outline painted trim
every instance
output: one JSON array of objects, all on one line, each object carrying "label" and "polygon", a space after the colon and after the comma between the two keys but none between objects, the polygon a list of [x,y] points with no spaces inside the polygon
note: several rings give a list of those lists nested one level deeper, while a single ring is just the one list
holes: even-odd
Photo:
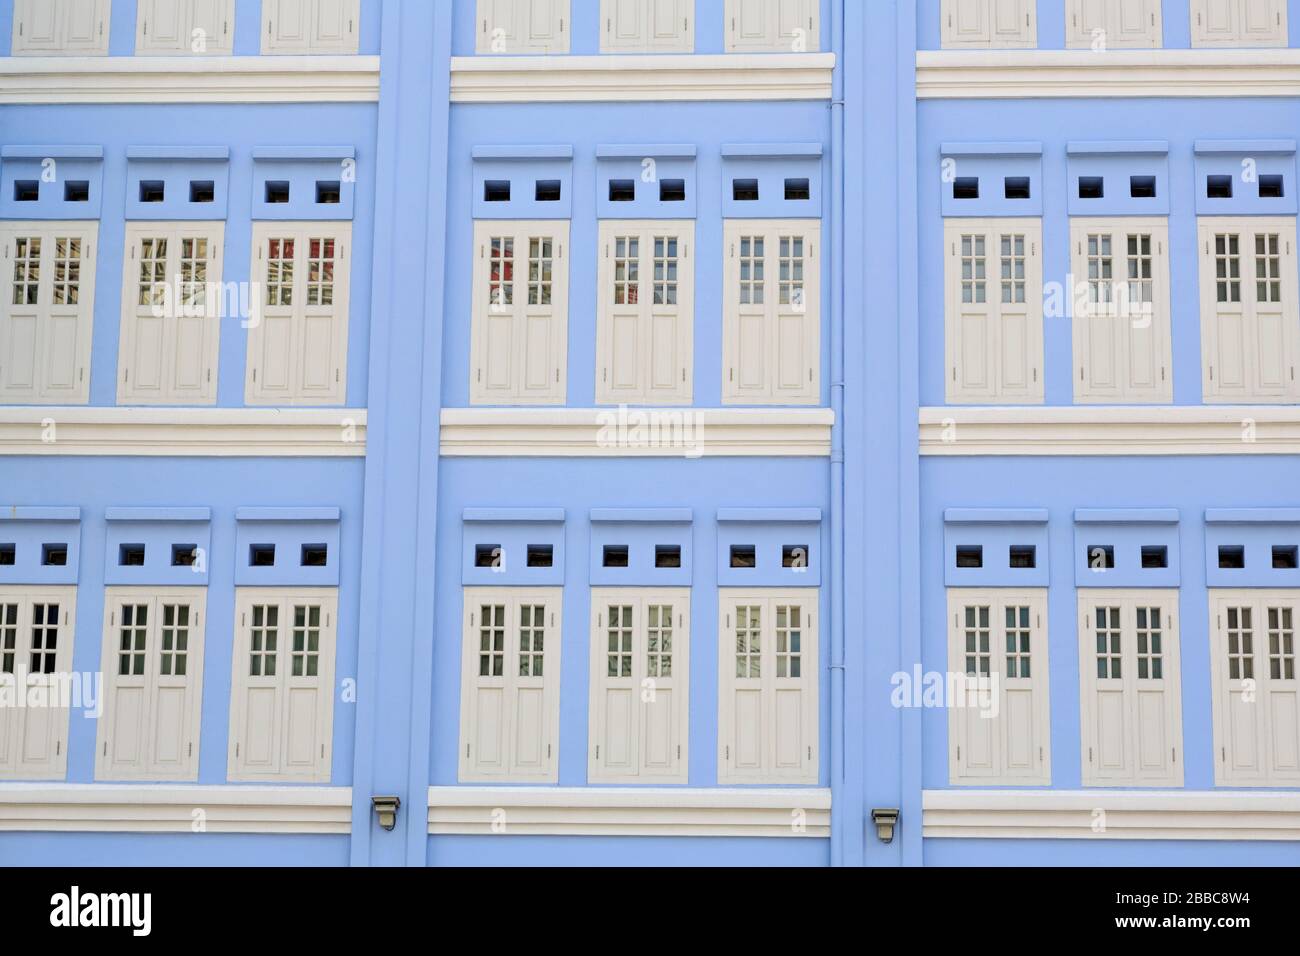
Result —
[{"label": "painted trim", "polygon": [[8,145],[0,148],[0,159],[27,159],[42,160],[46,158],[65,159],[103,160],[104,151],[101,146],[50,146],[28,145]]},{"label": "painted trim", "polygon": [[722,144],[721,149],[721,157],[725,160],[768,159],[820,159],[823,155],[823,148],[821,143],[756,143],[752,144]]},{"label": "painted trim", "polygon": [[0,784],[0,832],[85,832],[194,833],[195,809],[203,809],[206,832],[276,834],[347,834],[351,829],[352,788],[130,785]]},{"label": "painted trim", "polygon": [[1257,155],[1261,154],[1282,155],[1294,155],[1297,150],[1297,140],[1195,140],[1193,146],[1194,155]]},{"label": "painted trim", "polygon": [[972,407],[927,407],[920,411],[920,454],[927,457],[1000,456],[1120,455],[1139,456],[1197,455],[1300,455],[1300,406],[1236,406]]},{"label": "painted trim", "polygon": [[598,160],[631,159],[639,160],[644,158],[667,159],[695,159],[697,155],[697,146],[693,144],[643,145],[628,144],[630,145],[596,145],[596,156]]},{"label": "painted trim", "polygon": [[1048,509],[957,508],[949,508],[944,511],[944,524],[1047,524],[1049,520]]},{"label": "painted trim", "polygon": [[0,57],[0,104],[109,103],[232,103],[377,102],[379,94],[379,57],[370,56],[314,56],[142,57]]},{"label": "painted trim", "polygon": [[282,523],[286,522],[335,523],[341,521],[341,509],[336,507],[238,507],[235,513],[235,521],[243,523],[263,523],[267,522]]},{"label": "painted trim", "polygon": [[465,508],[462,515],[462,521],[466,523],[506,523],[510,524],[527,523],[539,523],[562,524],[567,520],[564,508]]},{"label": "painted trim", "polygon": [[1205,524],[1293,524],[1300,523],[1300,508],[1245,508],[1233,509],[1213,508],[1205,510]]},{"label": "painted trim", "polygon": [[211,147],[203,146],[128,146],[126,152],[127,161],[201,162],[228,162],[230,158],[230,147],[220,146]]},{"label": "painted trim", "polygon": [[[527,787],[508,788],[429,787],[428,833],[437,835],[468,834],[736,837],[830,837],[831,792],[827,789],[625,788],[620,789]],[[805,812],[801,828],[792,827],[795,812]],[[504,830],[493,829],[499,821],[504,823]]]},{"label": "painted trim", "polygon": [[573,147],[569,145],[483,145],[472,147],[471,158],[475,161],[516,161],[531,162],[545,160],[572,160],[574,155]]},{"label": "painted trim", "polygon": [[602,508],[590,510],[589,521],[593,524],[613,523],[618,524],[650,523],[659,524],[693,524],[693,508],[671,509],[640,509],[628,508],[616,509]]},{"label": "painted trim", "polygon": [[[310,410],[283,409],[0,407],[0,456],[279,457],[364,457],[366,450],[366,409]],[[342,440],[351,428],[353,441]]]},{"label": "painted trim", "polygon": [[735,523],[754,524],[776,523],[789,524],[820,524],[824,518],[820,508],[719,508],[715,519],[721,524]]},{"label": "painted trim", "polygon": [[478,57],[451,58],[451,99],[453,103],[566,102],[830,100],[835,54],[809,54],[637,55]]},{"label": "painted trim", "polygon": [[939,149],[943,156],[961,157],[966,156],[1022,157],[1041,157],[1043,150],[1042,142],[942,142]]},{"label": "painted trim", "polygon": [[917,96],[921,99],[1104,97],[1203,97],[1294,96],[1300,93],[1300,49],[1260,49],[1198,50],[1113,50],[1103,54],[1087,50],[966,51],[922,51],[917,53]]},{"label": "painted trim", "polygon": [[5,508],[0,508],[0,521],[64,522],[79,522],[81,518],[81,510],[79,506],[64,507],[10,506]]},{"label": "painted trim", "polygon": [[117,522],[144,523],[162,522],[169,523],[205,523],[211,521],[211,509],[207,507],[162,507],[158,508],[140,507],[111,507],[105,509],[104,517],[106,522],[112,523]]},{"label": "painted trim", "polygon": [[1066,152],[1068,156],[1146,155],[1151,156],[1168,155],[1169,145],[1167,141],[1072,141],[1067,143]]},{"label": "painted trim", "polygon": [[[926,790],[923,794],[923,836],[927,838],[1029,839],[1300,841],[1300,793],[1285,793],[1098,789],[1083,791],[985,790]],[[1095,822],[1104,820],[1104,829],[1094,830]]]},{"label": "painted trim", "polygon": [[[786,410],[750,409],[610,409],[442,409],[441,455],[448,457],[726,457],[749,456],[778,457],[828,457],[834,413],[828,409]],[[644,434],[667,432],[674,440],[637,443],[638,430]],[[616,434],[613,442],[600,439],[602,432]],[[619,441],[616,435],[625,430],[628,441]]]},{"label": "painted trim", "polygon": [[349,145],[328,146],[276,147],[255,147],[251,154],[254,162],[332,162],[356,158],[356,147]]},{"label": "painted trim", "polygon": [[1076,509],[1074,513],[1075,524],[1161,524],[1176,525],[1181,519],[1177,509]]}]

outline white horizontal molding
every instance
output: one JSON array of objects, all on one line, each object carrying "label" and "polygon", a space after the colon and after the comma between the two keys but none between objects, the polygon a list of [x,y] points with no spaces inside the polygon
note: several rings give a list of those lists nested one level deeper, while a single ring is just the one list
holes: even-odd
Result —
[{"label": "white horizontal molding", "polygon": [[927,456],[1009,456],[1110,455],[1141,456],[1186,455],[1300,455],[1300,406],[1233,406],[1196,406],[928,407],[920,411],[920,452]]},{"label": "white horizontal molding", "polygon": [[0,456],[142,456],[165,457],[361,457],[365,455],[367,410],[170,408],[0,407]]},{"label": "white horizontal molding", "polygon": [[1224,791],[1142,791],[928,790],[923,793],[923,836],[929,838],[997,838],[1062,839],[1300,841],[1300,793]]},{"label": "white horizontal molding", "polygon": [[772,409],[616,408],[594,409],[444,409],[441,414],[441,454],[449,457],[740,457],[829,457],[834,413],[828,409]]},{"label": "white horizontal molding", "polygon": [[240,103],[377,102],[379,93],[379,57],[366,56],[309,56],[149,57],[0,57],[0,104],[133,103]]},{"label": "white horizontal molding", "polygon": [[1195,50],[1112,50],[1103,53],[1083,50],[973,51],[918,51],[916,80],[918,97],[956,99],[1086,97],[1223,97],[1300,95],[1300,49],[1252,49],[1230,50],[1199,49]]},{"label": "white horizontal molding", "polygon": [[451,100],[459,103],[649,101],[727,101],[830,100],[836,55],[829,53],[809,54],[641,55],[452,57],[451,64]]},{"label": "white horizontal molding", "polygon": [[689,789],[657,788],[429,787],[429,834],[567,835],[827,838],[830,834],[831,792],[827,789]]},{"label": "white horizontal molding", "polygon": [[351,831],[352,788],[130,785],[0,784],[0,832],[75,832],[321,834],[346,834]]}]

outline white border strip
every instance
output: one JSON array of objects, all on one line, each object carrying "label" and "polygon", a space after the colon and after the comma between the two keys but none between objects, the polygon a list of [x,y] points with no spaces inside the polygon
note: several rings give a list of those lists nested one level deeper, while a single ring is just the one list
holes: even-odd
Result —
[{"label": "white border strip", "polygon": [[106,57],[0,57],[0,104],[140,103],[297,103],[378,102],[379,92],[379,57],[370,56]]},{"label": "white border strip", "polygon": [[830,834],[831,791],[827,789],[734,789],[475,787],[429,787],[429,834],[567,835],[827,838]]},{"label": "white border strip", "polygon": [[1102,53],[1089,50],[973,51],[922,51],[917,54],[917,97],[924,99],[1096,97],[1225,97],[1300,95],[1300,49],[1244,49],[1240,50],[1114,50]]},{"label": "white border strip", "polygon": [[795,410],[663,408],[647,409],[614,407],[597,409],[442,409],[441,454],[448,457],[573,457],[606,458],[650,457],[665,458],[736,457],[829,457],[834,411],[822,408]]},{"label": "white border strip", "polygon": [[320,834],[347,834],[351,832],[352,788],[197,786],[26,784],[0,784],[0,832],[78,832]]},{"label": "white border strip", "polygon": [[69,407],[0,407],[0,456],[277,457],[363,457],[366,452],[366,409],[256,409]]},{"label": "white border strip", "polygon": [[1138,791],[928,790],[923,792],[923,836],[929,838],[961,838],[1286,841],[1300,841],[1300,793],[1224,791]]},{"label": "white border strip", "polygon": [[491,56],[453,57],[451,61],[451,101],[455,103],[828,100],[832,93],[833,53],[785,54],[538,56]]},{"label": "white border strip", "polygon": [[981,407],[959,406],[931,407],[920,409],[920,453],[924,456],[1057,456],[1282,455],[1300,454],[1300,406],[1233,406]]}]

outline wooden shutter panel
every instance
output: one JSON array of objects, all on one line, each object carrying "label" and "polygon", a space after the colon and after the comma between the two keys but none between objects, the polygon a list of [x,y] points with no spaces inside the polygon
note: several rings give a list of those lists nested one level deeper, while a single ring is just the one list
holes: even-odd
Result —
[{"label": "wooden shutter panel", "polygon": [[509,740],[507,696],[509,648],[508,643],[508,622],[512,610],[506,593],[480,589],[465,591],[465,631],[463,649],[464,686],[462,693],[460,780],[479,780],[505,776],[509,769]]},{"label": "wooden shutter panel", "polygon": [[993,396],[996,392],[997,372],[995,365],[997,334],[994,296],[998,295],[996,264],[996,235],[978,221],[950,220],[945,223],[946,283],[946,332],[948,360],[945,378],[948,403],[979,401]]},{"label": "wooden shutter panel", "polygon": [[65,15],[58,0],[15,0],[15,28],[13,50],[14,54],[25,53],[38,54],[60,52],[61,42],[61,19]]},{"label": "wooden shutter panel", "polygon": [[188,24],[194,0],[140,0],[137,21],[137,54],[156,51],[178,52],[189,48],[188,35]]},{"label": "wooden shutter panel", "polygon": [[[252,274],[261,277],[260,321],[248,331],[249,360],[248,402],[258,404],[290,404],[294,380],[294,337],[295,315],[306,289],[299,250],[302,237],[290,224],[261,223],[254,225],[254,260]],[[280,273],[281,281],[273,283],[273,268],[285,266],[292,268],[292,279]]]},{"label": "wooden shutter panel", "polygon": [[[276,595],[249,589],[238,594],[236,613],[236,633],[232,666],[231,743],[228,776],[231,780],[258,780],[278,777],[283,768],[280,743],[282,731],[281,675],[288,662],[284,648],[287,640],[283,609]],[[255,627],[259,633],[257,673],[253,673],[253,635]],[[274,653],[269,649],[272,638],[275,645]]]},{"label": "wooden shutter panel", "polygon": [[[60,680],[57,675],[70,673],[75,629],[75,587],[38,587],[26,589],[5,589],[0,592],[0,604],[14,605],[15,634],[14,679],[18,687],[42,687],[51,700],[59,702]],[[4,708],[16,711],[0,724],[8,735],[3,747],[7,758],[0,763],[0,778],[26,780],[62,780],[66,775],[69,708],[48,706],[44,707]],[[32,658],[38,648],[41,652],[37,668],[32,667]]]},{"label": "wooden shutter panel", "polygon": [[230,54],[233,46],[233,19],[234,15],[233,0],[191,0],[192,16],[188,24],[188,34],[182,38],[182,52],[194,52],[195,32],[201,30],[206,44],[206,54]]},{"label": "wooden shutter panel", "polygon": [[592,673],[594,679],[592,701],[593,727],[590,775],[597,779],[636,779],[640,773],[640,684],[644,641],[638,639],[643,633],[645,622],[645,605],[634,591],[593,590]]},{"label": "wooden shutter panel", "polygon": [[48,238],[36,224],[25,224],[5,229],[4,266],[7,280],[13,280],[16,288],[20,267],[24,275],[30,276],[29,269],[34,265],[39,271],[39,282],[28,281],[24,286],[21,303],[14,303],[17,292],[0,296],[0,383],[5,399],[11,402],[33,402],[38,400],[39,347],[42,312],[51,295],[52,252]]},{"label": "wooden shutter panel", "polygon": [[[337,599],[335,595],[304,595],[290,595],[284,602],[282,615],[287,614],[286,666],[281,674],[283,707],[283,766],[286,779],[321,782],[330,780],[332,736],[333,685],[337,616]],[[315,674],[312,673],[311,639],[316,637]]]},{"label": "wooden shutter panel", "polygon": [[1042,329],[1041,220],[1002,220],[993,234],[996,242],[992,249],[992,265],[1001,273],[1004,255],[1009,252],[1016,262],[1023,257],[1024,280],[1023,302],[1020,295],[1018,278],[1013,280],[1010,302],[1004,294],[1005,283],[995,278],[989,289],[997,316],[995,334],[996,378],[999,398],[1041,403],[1043,392],[1041,369],[1043,352]]}]

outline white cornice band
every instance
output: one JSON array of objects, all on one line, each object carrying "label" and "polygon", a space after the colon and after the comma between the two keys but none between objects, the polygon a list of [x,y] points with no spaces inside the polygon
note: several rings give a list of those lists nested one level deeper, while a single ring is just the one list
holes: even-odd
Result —
[{"label": "white cornice band", "polygon": [[352,829],[352,790],[346,787],[180,786],[132,785],[0,784],[0,832],[254,833],[263,834],[348,834]]},{"label": "white cornice band", "polygon": [[160,457],[312,457],[349,458],[365,456],[367,412],[363,409],[264,409],[57,407],[0,407],[0,456],[137,456]]},{"label": "white cornice band", "polygon": [[597,458],[826,457],[830,455],[834,412],[820,408],[787,410],[694,408],[495,409],[444,409],[441,414],[441,455],[451,457],[576,457]]},{"label": "white cornice band", "polygon": [[150,57],[0,57],[0,104],[143,103],[309,103],[378,102],[379,93],[379,58],[374,56],[294,56]]},{"label": "white cornice band", "polygon": [[920,413],[920,453],[925,456],[958,457],[981,456],[1059,456],[1300,455],[1300,406],[1236,406],[976,407],[956,406],[923,408]]},{"label": "white cornice band", "polygon": [[710,837],[776,837],[827,838],[830,833],[831,792],[827,789],[696,789],[676,788],[430,787],[429,792],[429,834],[671,836]]},{"label": "white cornice band", "polygon": [[831,96],[835,55],[831,53],[782,54],[539,56],[493,56],[453,57],[451,61],[451,99],[454,103],[828,100]]},{"label": "white cornice band", "polygon": [[1300,96],[1300,49],[1199,50],[1054,50],[922,51],[917,54],[916,86],[918,99],[1157,97]]},{"label": "white cornice band", "polygon": [[925,838],[1028,839],[1300,841],[1300,794],[1265,792],[1124,791],[1120,790],[1062,791],[1008,790],[924,790],[922,834]]}]

